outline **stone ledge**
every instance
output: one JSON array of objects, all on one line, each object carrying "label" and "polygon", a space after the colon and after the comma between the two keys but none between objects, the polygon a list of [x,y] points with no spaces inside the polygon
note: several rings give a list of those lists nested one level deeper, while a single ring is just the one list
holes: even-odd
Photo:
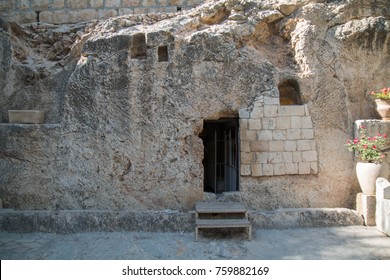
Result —
[{"label": "stone ledge", "polygon": [[167,211],[131,211],[81,210],[47,211],[43,210],[37,211],[12,211],[4,209],[0,211],[0,230],[10,232],[36,232],[59,233],[68,233],[98,231],[105,231],[109,232],[120,231],[160,231],[164,232],[175,231],[190,231],[194,230],[195,219],[193,213],[189,212]]},{"label": "stone ledge", "polygon": [[36,127],[51,128],[59,128],[61,125],[61,123],[51,123],[33,124],[29,124],[11,123],[0,123],[0,127],[5,129],[8,128],[14,128],[12,127],[21,128],[32,128]]},{"label": "stone ledge", "polygon": [[[25,233],[26,232],[67,233],[98,231],[159,231],[163,232],[176,231],[181,231],[192,232],[195,228],[195,212],[165,211],[128,211],[90,210],[38,211],[16,211],[4,209],[0,211],[0,231]],[[292,208],[290,209],[280,209],[272,211],[249,211],[249,218],[255,228],[270,229],[277,229],[307,227],[317,227],[340,226],[362,225],[363,221],[357,211],[343,208]]]},{"label": "stone ledge", "polygon": [[342,226],[363,225],[363,220],[357,211],[344,208],[287,208],[271,211],[257,211],[249,213],[249,217],[255,228],[270,229],[281,229],[307,227],[329,227]]},{"label": "stone ledge", "polygon": [[9,115],[9,121],[10,123],[31,124],[40,124],[44,123],[44,113],[43,111],[35,110],[10,110],[8,111]]},{"label": "stone ledge", "polygon": [[4,123],[0,123],[0,133],[6,133],[4,134],[8,136],[4,139],[10,138],[8,137],[19,135],[24,137],[24,136],[28,135],[28,133],[34,132],[47,135],[47,133],[52,133],[50,132],[59,133],[62,125],[58,123],[33,124],[24,124]]}]

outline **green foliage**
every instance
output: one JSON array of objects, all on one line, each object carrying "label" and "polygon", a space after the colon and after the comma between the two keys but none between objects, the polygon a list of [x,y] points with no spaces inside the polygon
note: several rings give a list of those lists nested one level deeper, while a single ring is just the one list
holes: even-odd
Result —
[{"label": "green foliage", "polygon": [[376,93],[373,91],[369,94],[372,94],[370,95],[377,99],[390,99],[390,88],[383,88],[381,91]]},{"label": "green foliage", "polygon": [[369,162],[380,162],[384,159],[384,155],[381,151],[385,143],[387,136],[386,134],[382,134],[378,133],[376,136],[370,137],[366,135],[366,130],[364,126],[360,126],[359,133],[360,137],[352,140],[348,140],[346,145],[348,150],[352,152],[356,152],[356,154],[362,161]]}]

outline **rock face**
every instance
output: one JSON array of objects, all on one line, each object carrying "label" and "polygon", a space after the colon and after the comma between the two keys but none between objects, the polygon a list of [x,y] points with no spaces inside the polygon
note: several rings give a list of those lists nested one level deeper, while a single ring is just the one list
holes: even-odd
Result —
[{"label": "rock face", "polygon": [[[386,0],[358,1],[281,0],[257,1],[222,0],[210,2],[183,14],[172,15],[124,16],[104,21],[63,26],[47,25],[33,25],[21,27],[14,23],[1,22],[0,59],[0,118],[0,195],[5,208],[28,209],[73,209],[192,210],[196,201],[217,199],[215,195],[204,192],[205,142],[202,142],[204,122],[224,118],[238,118],[240,127],[240,154],[239,191],[217,195],[219,200],[239,200],[252,209],[269,209],[295,207],[352,207],[358,188],[353,169],[353,158],[343,144],[353,136],[353,123],[356,119],[375,118],[374,104],[367,93],[388,85],[390,52],[390,8]],[[33,109],[45,111],[46,125],[8,124],[8,109]],[[281,103],[281,92],[285,90],[299,94],[294,108]]]}]

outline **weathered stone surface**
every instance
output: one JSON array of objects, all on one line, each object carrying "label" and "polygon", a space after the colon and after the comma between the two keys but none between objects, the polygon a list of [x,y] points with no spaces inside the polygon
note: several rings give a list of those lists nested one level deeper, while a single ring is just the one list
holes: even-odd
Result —
[{"label": "weathered stone surface", "polygon": [[105,210],[95,211],[89,211],[85,210],[79,211],[75,210],[71,211],[61,211],[57,212],[51,211],[18,211],[0,210],[0,227],[2,231],[19,232],[38,232],[61,233],[87,232],[94,231],[158,231],[162,232],[171,231],[194,231],[194,213],[188,212],[185,213],[176,211],[122,211],[118,212]]},{"label": "weathered stone surface", "polygon": [[[40,109],[45,111],[47,123],[59,123],[54,126],[33,127],[0,125],[0,195],[6,208],[27,209],[192,210],[196,201],[206,199],[203,190],[203,143],[200,137],[204,121],[241,115],[248,130],[240,132],[241,141],[247,143],[243,152],[255,152],[250,164],[241,164],[239,200],[252,209],[271,209],[287,207],[353,207],[358,187],[353,168],[353,156],[345,149],[345,141],[353,137],[353,120],[375,118],[374,103],[366,96],[369,91],[387,86],[389,74],[389,32],[390,9],[386,0],[358,1],[242,1],[220,0],[179,15],[128,15],[98,23],[61,26],[43,24],[21,27],[15,24],[0,23],[0,114],[2,122],[8,122],[8,109]],[[304,105],[280,106],[278,85],[286,79],[297,80]],[[166,40],[168,61],[159,62],[158,40]],[[267,141],[269,155],[260,155],[259,141]],[[228,19],[233,12],[243,17],[238,21]],[[262,122],[249,122],[255,118]]]},{"label": "weathered stone surface", "polygon": [[376,211],[375,215],[376,225],[379,230],[390,236],[390,185],[389,181],[384,178],[378,178],[376,182]]},{"label": "weathered stone surface", "polygon": [[[0,231],[21,233],[32,232],[59,233],[66,233],[100,231],[130,231],[193,232],[195,227],[195,213],[192,211],[184,213],[177,211],[123,211],[95,210],[33,211],[16,211],[3,209],[5,210],[0,210]],[[356,211],[338,208],[340,209],[281,209],[274,211],[249,211],[249,218],[252,222],[254,228],[271,229],[276,229],[306,227],[318,227],[362,225],[363,221]]]},{"label": "weathered stone surface", "polygon": [[310,208],[312,209],[280,209],[273,211],[261,211],[251,212],[249,216],[254,226],[258,228],[279,228],[312,227],[343,226],[362,225],[363,221],[357,212],[349,209],[338,208],[332,209]]},{"label": "weathered stone surface", "polygon": [[372,196],[366,195],[362,193],[358,193],[356,200],[356,210],[357,210],[359,214],[363,216],[365,225],[370,226],[375,226],[376,224],[375,220],[376,206],[376,196],[374,195]]},{"label": "weathered stone surface", "polygon": [[88,24],[78,24],[66,26],[59,26],[44,24],[36,24],[23,28],[14,23],[9,23],[4,21],[1,25],[3,26],[0,36],[0,97],[0,121],[8,123],[8,110],[35,110],[39,109],[45,111],[45,118],[47,123],[56,123],[60,122],[63,91],[65,85],[76,63],[73,55],[79,55],[79,52],[74,52],[80,39],[81,32]]}]

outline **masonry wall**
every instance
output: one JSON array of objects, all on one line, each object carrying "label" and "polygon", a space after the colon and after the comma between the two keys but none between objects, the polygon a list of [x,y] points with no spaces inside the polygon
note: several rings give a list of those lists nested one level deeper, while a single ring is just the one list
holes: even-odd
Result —
[{"label": "masonry wall", "polygon": [[241,151],[241,175],[254,177],[267,176],[290,175],[299,174],[301,175],[318,174],[318,158],[312,120],[307,105],[294,105],[280,106],[278,97],[262,97],[254,103],[252,109],[244,109],[240,111],[240,129]]},{"label": "masonry wall", "polygon": [[0,0],[0,17],[6,18],[21,23],[41,22],[52,23],[72,23],[95,20],[96,19],[106,19],[110,17],[131,14],[160,13],[171,13],[192,8],[204,2],[203,0]]}]

